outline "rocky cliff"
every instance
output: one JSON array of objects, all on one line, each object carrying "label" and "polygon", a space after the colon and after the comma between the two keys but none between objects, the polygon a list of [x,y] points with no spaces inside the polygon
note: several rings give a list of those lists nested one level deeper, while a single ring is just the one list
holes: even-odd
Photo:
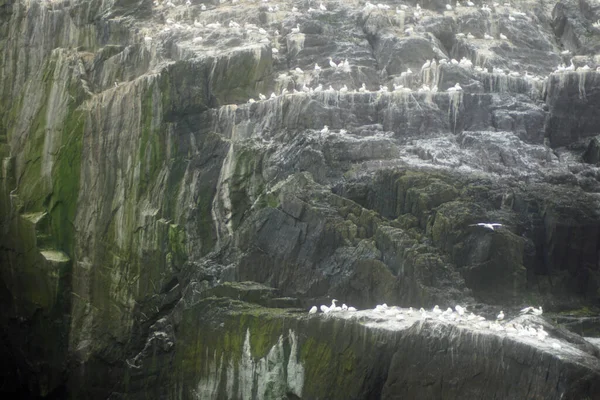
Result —
[{"label": "rocky cliff", "polygon": [[[598,351],[580,337],[561,330],[561,325],[585,336],[598,336],[600,220],[600,5],[596,0],[520,1],[498,4],[445,1],[392,1],[375,5],[358,1],[256,1],[0,0],[0,298],[4,391],[37,398],[429,398],[600,398]],[[465,304],[490,318],[502,307],[512,319],[521,305],[544,305],[546,320],[559,348],[486,329],[474,331],[462,325],[412,318],[394,324],[370,313],[307,316],[301,308],[328,302],[334,297],[363,310],[384,302],[413,308]],[[503,224],[495,231],[476,224],[488,222]]]}]

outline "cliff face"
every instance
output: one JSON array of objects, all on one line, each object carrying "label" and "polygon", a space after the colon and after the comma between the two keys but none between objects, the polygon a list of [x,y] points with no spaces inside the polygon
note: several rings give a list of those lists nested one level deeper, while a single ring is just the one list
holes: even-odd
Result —
[{"label": "cliff face", "polygon": [[[319,5],[300,2],[235,2],[154,4],[150,1],[0,1],[0,155],[3,159],[0,186],[0,281],[2,349],[9,374],[4,387],[39,396],[101,397],[157,397],[354,398],[396,396],[398,386],[422,388],[417,377],[398,372],[408,360],[382,349],[413,345],[413,350],[427,347],[426,337],[414,344],[402,334],[362,330],[360,323],[307,320],[286,310],[335,297],[363,309],[384,302],[416,307],[462,303],[511,307],[538,302],[557,312],[600,305],[598,178],[600,82],[598,4],[586,1],[536,2],[516,1],[510,6],[445,8],[445,2],[402,3],[390,2],[391,11],[352,2],[327,2],[327,11],[306,11]],[[214,289],[228,281],[256,281],[278,289],[258,312],[251,297],[238,304],[238,290],[217,297],[232,297],[233,310],[212,298]],[[510,373],[491,384],[476,384],[470,393],[439,387],[427,396],[476,396],[488,392],[507,399],[515,394],[498,390]],[[330,331],[350,337],[351,357],[338,340],[317,338]],[[557,64],[571,60],[583,70],[554,72]],[[494,232],[471,224],[498,221],[505,226]],[[542,384],[534,383],[528,396],[547,396]],[[586,383],[599,371],[591,360],[584,374]],[[589,386],[567,396],[594,395]],[[329,56],[348,65],[329,67]],[[387,361],[377,367],[378,354]],[[458,83],[463,90],[447,92]]]}]

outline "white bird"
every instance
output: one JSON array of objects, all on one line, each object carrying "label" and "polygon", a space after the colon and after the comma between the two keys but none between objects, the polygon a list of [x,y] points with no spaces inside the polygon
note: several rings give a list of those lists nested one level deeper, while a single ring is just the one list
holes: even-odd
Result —
[{"label": "white bird", "polygon": [[466,35],[463,33],[458,33],[457,32],[456,37],[460,38],[464,38]]},{"label": "white bird", "polygon": [[325,306],[326,305],[321,305],[320,308],[321,311],[326,314],[330,311],[329,307]]},{"label": "white bird", "polygon": [[342,311],[346,311],[348,310],[348,306],[345,304],[343,304],[341,308],[342,308]]},{"label": "white bird", "polygon": [[499,311],[501,312],[497,315],[497,320],[499,320],[499,321],[504,319],[505,315],[504,315],[503,311]]},{"label": "white bird", "polygon": [[270,99],[273,99],[277,97],[273,91],[270,96]]},{"label": "white bird", "polygon": [[467,35],[467,38],[470,39],[475,39],[475,36],[473,34],[469,32]]},{"label": "white bird", "polygon": [[342,88],[341,87],[339,91],[343,93],[343,92],[347,92],[348,90],[347,86],[344,84]]},{"label": "white bird", "polygon": [[456,312],[461,316],[464,315],[464,314],[466,310],[462,306],[458,305],[456,305],[455,308]]},{"label": "white bird", "polygon": [[404,320],[405,318],[403,315],[399,314],[397,314],[396,317],[397,320]]},{"label": "white bird", "polygon": [[351,312],[356,312],[357,310],[356,308],[351,306],[352,307],[348,307],[348,311]]},{"label": "white bird", "polygon": [[324,3],[320,3],[319,7],[321,11],[327,11],[327,8],[322,4]]},{"label": "white bird", "polygon": [[503,40],[507,40],[508,39],[507,36],[501,33],[500,33],[499,37]]},{"label": "white bird", "polygon": [[452,10],[452,6],[450,4],[446,4],[446,10],[450,11]]},{"label": "white bird", "polygon": [[[324,127],[320,132],[321,134],[325,134],[329,133],[329,127],[326,125],[324,125]],[[332,303],[333,305],[333,300]]]},{"label": "white bird", "polygon": [[144,39],[145,42],[151,42],[153,40],[152,37],[148,36],[145,36]]},{"label": "white bird", "polygon": [[321,69],[318,64],[319,63],[315,63],[315,65],[314,70],[317,71],[321,70]]},{"label": "white bird", "polygon": [[302,74],[303,72],[303,70],[301,68],[297,67],[293,70],[296,72]]},{"label": "white bird", "polygon": [[367,91],[365,83],[362,83],[361,88],[358,89],[359,92],[365,92]]},{"label": "white bird", "polygon": [[194,27],[198,28],[202,28],[203,26],[201,22],[199,22],[196,18],[194,21]]},{"label": "white bird", "polygon": [[259,93],[259,99],[262,100],[266,100],[266,96],[261,93]]},{"label": "white bird", "polygon": [[296,34],[300,32],[300,28],[298,23],[296,26],[296,27],[291,29],[291,33],[294,34]]},{"label": "white bird", "polygon": [[251,97],[248,101],[248,103],[252,104],[253,103],[256,101],[252,98]]},{"label": "white bird", "polygon": [[562,348],[563,347],[559,344],[555,342],[552,343],[552,348],[557,350]]},{"label": "white bird", "polygon": [[456,83],[454,87],[451,87],[446,90],[449,92],[455,92],[462,91],[462,88],[459,83]]},{"label": "white bird", "polygon": [[340,135],[343,135],[347,134],[347,130],[345,129],[341,129],[339,132]]},{"label": "white bird", "polygon": [[480,226],[491,230],[495,230],[498,227],[504,226],[502,224],[496,223],[479,223],[475,224],[468,225],[470,226]]},{"label": "white bird", "polygon": [[323,88],[322,84],[318,84],[320,85],[317,85],[317,87],[315,87],[313,91],[316,92],[320,92],[324,89]]},{"label": "white bird", "polygon": [[511,21],[515,21],[516,20],[513,16],[509,16],[508,19]]},{"label": "white bird", "polygon": [[313,314],[317,313],[318,310],[316,306],[314,306],[309,310],[309,314]]},{"label": "white bird", "polygon": [[407,312],[408,315],[412,315],[413,313],[413,308],[411,307],[409,307],[409,310]]},{"label": "white bird", "polygon": [[336,63],[334,61],[333,63],[332,57],[329,57],[329,63],[330,67],[335,68],[337,68],[338,67]]},{"label": "white bird", "polygon": [[473,2],[469,0],[468,2],[467,0],[467,6],[472,7],[474,6],[474,3]]},{"label": "white bird", "polygon": [[203,4],[201,4],[201,10],[204,11],[207,9],[205,5]]},{"label": "white bird", "polygon": [[437,314],[441,314],[442,312],[443,311],[439,308],[438,304],[437,306],[436,304],[432,310],[433,312]]},{"label": "white bird", "polygon": [[203,39],[203,37],[199,36],[194,38],[193,38],[192,42],[194,43],[198,43],[202,41]]},{"label": "white bird", "polygon": [[431,60],[427,60],[423,65],[421,69],[423,70],[429,68],[431,65]]},{"label": "white bird", "polygon": [[484,33],[484,39],[487,40],[493,40],[493,37],[492,36],[487,34],[488,33]]}]

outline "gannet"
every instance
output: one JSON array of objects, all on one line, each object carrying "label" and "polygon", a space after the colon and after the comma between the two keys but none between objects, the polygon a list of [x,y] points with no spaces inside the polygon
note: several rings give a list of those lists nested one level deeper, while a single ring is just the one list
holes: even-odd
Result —
[{"label": "gannet", "polygon": [[434,313],[441,314],[442,312],[438,305],[437,306],[436,304],[432,310]]},{"label": "gannet", "polygon": [[252,98],[251,97],[248,101],[248,103],[252,104],[253,103],[256,101]]},{"label": "gannet", "polygon": [[294,6],[293,8],[292,6],[292,12],[298,12],[298,8]]},{"label": "gannet", "polygon": [[431,65],[431,60],[427,60],[423,65],[421,69],[423,70],[429,68]]},{"label": "gannet", "polygon": [[329,133],[329,127],[326,125],[324,125],[324,127],[320,132],[321,134],[325,134]]},{"label": "gannet", "polygon": [[333,85],[329,85],[329,86],[326,91],[330,92],[334,92],[336,90],[331,86]]},{"label": "gannet", "polygon": [[393,85],[394,89],[394,91],[398,91],[402,89],[405,86],[401,85],[398,85],[394,83]]},{"label": "gannet", "polygon": [[266,96],[261,93],[259,93],[259,99],[262,100],[266,100]]},{"label": "gannet", "polygon": [[339,91],[342,92],[347,92],[348,90],[347,86],[344,84],[342,88],[341,87]]},{"label": "gannet", "polygon": [[534,307],[530,306],[525,308],[520,311],[521,314],[526,314],[531,311],[534,315],[542,315],[543,311],[541,305],[538,310]]},{"label": "gannet", "polygon": [[151,42],[153,40],[152,37],[148,36],[145,36],[144,39],[145,42]]},{"label": "gannet", "polygon": [[455,65],[459,65],[459,63],[456,59],[452,58],[450,61],[451,64]]},{"label": "gannet", "polygon": [[203,4],[201,4],[201,10],[204,11],[207,9],[205,5]]},{"label": "gannet", "polygon": [[468,0],[467,2],[467,6],[472,7],[474,6],[474,3],[472,1]]},{"label": "gannet", "polygon": [[484,33],[484,39],[487,40],[493,40],[494,38],[490,35],[489,35],[486,33]]},{"label": "gannet", "polygon": [[356,312],[357,310],[356,308],[351,306],[352,307],[348,307],[348,311],[351,312]]},{"label": "gannet", "polygon": [[381,85],[380,86],[379,92],[382,93],[388,92],[388,90],[387,86]]},{"label": "gannet", "polygon": [[464,38],[466,35],[463,33],[458,33],[457,32],[456,37],[460,38]]},{"label": "gannet", "polygon": [[504,319],[505,315],[504,315],[503,311],[499,311],[501,312],[497,315],[497,320],[499,320],[499,321]]},{"label": "gannet", "polygon": [[273,54],[278,54],[279,52],[280,51],[276,48],[274,47],[272,48],[271,49]]},{"label": "gannet", "polygon": [[326,314],[331,310],[328,309],[330,308],[324,305],[321,305],[320,308],[321,311]]},{"label": "gannet", "polygon": [[320,3],[319,7],[321,11],[327,11],[327,8],[322,4],[324,3]]},{"label": "gannet", "polygon": [[501,38],[499,39],[506,40],[508,39],[507,36],[501,33],[500,34],[499,36]]},{"label": "gannet", "polygon": [[196,18],[194,21],[194,27],[198,28],[202,28],[203,26],[201,22],[199,22]]},{"label": "gannet", "polygon": [[329,57],[329,63],[330,67],[335,68],[337,68],[337,65],[334,61],[333,63],[332,57]]},{"label": "gannet", "polygon": [[473,34],[469,32],[467,35],[467,38],[470,39],[475,39],[475,36]]},{"label": "gannet", "polygon": [[589,71],[591,69],[587,64],[582,67],[578,67],[577,70],[578,71]]},{"label": "gannet", "polygon": [[192,42],[195,43],[201,42],[203,39],[203,37],[199,36],[194,38],[193,38]]},{"label": "gannet", "polygon": [[409,307],[409,310],[407,312],[408,315],[412,315],[413,313],[413,308],[411,307]]},{"label": "gannet", "polygon": [[319,63],[315,63],[315,65],[314,70],[317,71],[321,70],[321,69],[318,64]]},{"label": "gannet", "polygon": [[570,65],[565,68],[565,71],[574,71],[575,69],[575,67],[573,63],[573,58],[571,58],[570,63]]},{"label": "gannet", "polygon": [[511,21],[515,21],[516,19],[512,16],[509,15],[508,19]]},{"label": "gannet", "polygon": [[300,32],[300,28],[298,23],[296,26],[296,27],[291,29],[291,33],[294,34],[296,34]]},{"label": "gannet", "polygon": [[456,305],[455,308],[456,312],[461,316],[464,315],[465,310],[462,306],[458,305]]},{"label": "gannet", "polygon": [[475,224],[468,225],[470,226],[478,226],[486,228],[491,230],[495,230],[495,229],[504,225],[497,223],[479,223]]},{"label": "gannet", "polygon": [[296,67],[294,71],[301,74],[303,73],[303,70],[301,69],[302,68]]},{"label": "gannet", "polygon": [[446,4],[446,10],[450,11],[452,10],[452,6],[450,4]]},{"label": "gannet", "polygon": [[270,99],[273,99],[277,97],[273,91],[270,96]]},{"label": "gannet", "polygon": [[362,83],[361,88],[359,88],[359,92],[365,92],[367,91],[365,83]]},{"label": "gannet", "polygon": [[348,306],[346,304],[342,304],[342,311],[346,311],[348,310]]},{"label": "gannet", "polygon": [[314,92],[318,92],[322,91],[323,87],[322,84],[318,84],[320,85],[316,85],[318,86],[314,88]]},{"label": "gannet", "polygon": [[345,129],[341,129],[339,132],[340,136],[341,135],[347,134],[347,130]]},{"label": "gannet", "polygon": [[309,310],[309,314],[313,314],[317,313],[318,310],[316,306],[314,306]]}]

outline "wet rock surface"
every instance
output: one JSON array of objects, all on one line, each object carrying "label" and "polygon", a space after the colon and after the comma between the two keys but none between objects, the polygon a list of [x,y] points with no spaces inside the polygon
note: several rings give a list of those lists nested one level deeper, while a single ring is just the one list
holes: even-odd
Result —
[{"label": "wet rock surface", "polygon": [[[1,347],[11,382],[3,387],[32,396],[86,398],[428,398],[586,398],[597,398],[598,354],[579,349],[556,354],[538,343],[500,338],[494,333],[465,334],[463,327],[416,320],[391,333],[360,318],[298,315],[297,308],[329,303],[333,297],[362,309],[383,303],[418,307],[463,304],[490,315],[528,305],[544,305],[548,331],[560,325],[575,331],[568,344],[596,335],[600,290],[598,255],[600,227],[598,151],[600,95],[600,5],[595,1],[516,1],[497,5],[391,1],[379,6],[361,2],[251,1],[200,1],[1,1],[0,148],[0,282]],[[511,390],[505,382],[521,376],[524,384]],[[476,224],[485,222],[503,224],[494,230]],[[544,375],[554,379],[552,386],[542,384]],[[472,345],[481,334],[485,346]],[[369,346],[356,344],[366,336]],[[506,365],[495,355],[506,354]]]}]

